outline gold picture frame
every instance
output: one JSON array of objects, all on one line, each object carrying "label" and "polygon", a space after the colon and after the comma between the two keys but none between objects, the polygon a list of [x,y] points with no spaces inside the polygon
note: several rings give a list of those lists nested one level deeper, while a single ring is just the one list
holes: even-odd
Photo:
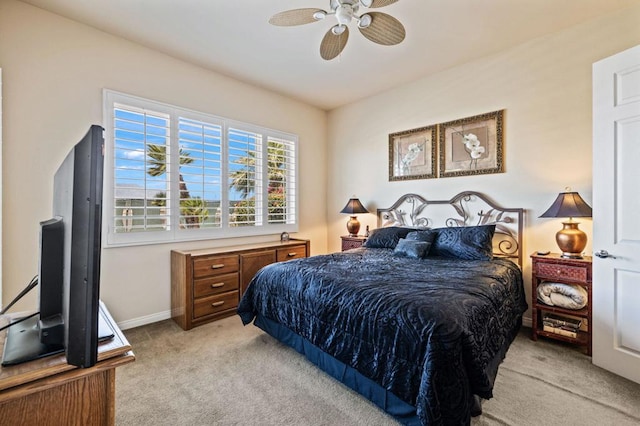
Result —
[{"label": "gold picture frame", "polygon": [[500,173],[504,172],[503,123],[504,110],[492,112],[443,123],[438,125],[439,139],[439,177],[448,177]]},{"label": "gold picture frame", "polygon": [[389,181],[401,181],[406,180],[436,178],[437,176],[436,147],[437,143],[436,134],[437,125],[431,125],[425,127],[389,134]]}]

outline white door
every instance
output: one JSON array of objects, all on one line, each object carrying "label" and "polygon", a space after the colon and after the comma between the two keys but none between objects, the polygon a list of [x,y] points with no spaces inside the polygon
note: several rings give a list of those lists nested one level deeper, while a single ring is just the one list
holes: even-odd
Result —
[{"label": "white door", "polygon": [[2,300],[2,225],[1,227],[2,221],[2,132],[2,72],[2,68],[0,68],[0,308],[4,307]]},{"label": "white door", "polygon": [[593,363],[640,384],[640,45],[595,63],[593,67],[593,252]]}]

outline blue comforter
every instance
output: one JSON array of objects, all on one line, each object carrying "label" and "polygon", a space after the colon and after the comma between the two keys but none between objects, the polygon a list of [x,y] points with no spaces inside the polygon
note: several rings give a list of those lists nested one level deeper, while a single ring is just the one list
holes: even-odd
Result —
[{"label": "blue comforter", "polygon": [[521,325],[521,315],[527,308],[520,269],[509,260],[475,261],[438,258],[416,259],[394,256],[391,249],[360,249],[272,264],[262,269],[254,278],[239,305],[238,312],[244,324],[248,324],[259,314],[284,326],[343,363],[355,369],[415,408],[422,424],[467,424],[470,420],[470,413],[474,394],[486,399],[491,398],[493,385],[498,366]]}]

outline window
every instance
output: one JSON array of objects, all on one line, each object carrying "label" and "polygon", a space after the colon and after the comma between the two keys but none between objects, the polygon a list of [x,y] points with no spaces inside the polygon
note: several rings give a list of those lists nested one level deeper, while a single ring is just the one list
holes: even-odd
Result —
[{"label": "window", "polygon": [[122,245],[270,234],[297,231],[297,192],[296,177],[297,137],[292,135],[127,95],[105,90],[105,217],[106,245]]},{"label": "window", "polygon": [[228,160],[229,176],[228,186],[230,205],[230,227],[252,226],[262,223],[260,215],[256,216],[256,212],[261,210],[262,202],[262,176],[261,172],[263,159],[261,150],[262,144],[262,135],[253,132],[249,132],[229,127],[227,134],[229,155]]},{"label": "window", "polygon": [[209,228],[221,228],[222,224],[220,210],[222,195],[221,185],[222,165],[222,139],[223,126],[191,119],[179,118],[179,192],[180,206],[179,221],[186,229]]}]

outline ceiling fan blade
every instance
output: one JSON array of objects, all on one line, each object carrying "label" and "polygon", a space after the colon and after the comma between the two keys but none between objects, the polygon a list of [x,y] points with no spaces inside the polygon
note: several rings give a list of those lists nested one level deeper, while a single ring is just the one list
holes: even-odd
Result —
[{"label": "ceiling fan blade", "polygon": [[344,26],[344,30],[341,34],[337,35],[333,33],[333,28],[329,29],[329,30],[325,35],[321,43],[320,48],[320,54],[323,59],[328,60],[334,59],[336,57],[341,53],[345,46],[348,40],[349,32],[348,27]]},{"label": "ceiling fan blade", "polygon": [[378,8],[387,6],[397,2],[399,0],[373,0],[371,6],[368,7],[371,8]]},{"label": "ceiling fan blade", "polygon": [[359,28],[361,33],[368,39],[376,43],[383,45],[394,45],[403,41],[406,34],[404,26],[395,18],[387,14],[376,12],[370,12],[366,15],[370,15],[372,19],[371,24],[365,28]]},{"label": "ceiling fan blade", "polygon": [[269,21],[270,24],[278,26],[293,26],[306,24],[319,21],[314,16],[315,13],[324,11],[320,9],[308,8],[302,8],[300,9],[294,9],[278,13],[272,16]]}]

